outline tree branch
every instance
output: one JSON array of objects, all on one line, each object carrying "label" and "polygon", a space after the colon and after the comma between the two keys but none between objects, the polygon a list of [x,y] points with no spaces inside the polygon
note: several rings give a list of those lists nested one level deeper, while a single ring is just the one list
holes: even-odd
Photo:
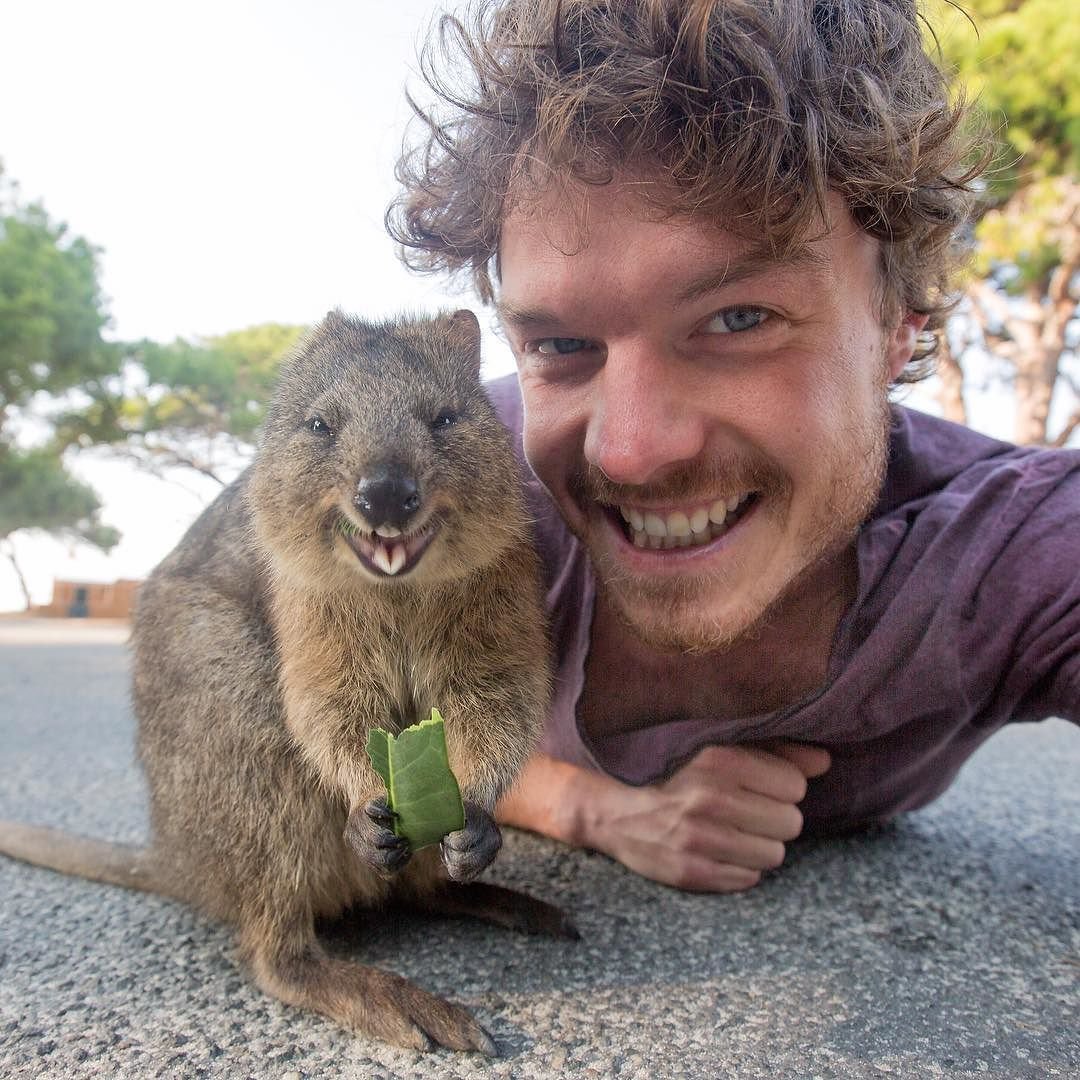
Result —
[{"label": "tree branch", "polygon": [[1080,426],[1080,406],[1073,413],[1057,436],[1048,444],[1056,448],[1062,448],[1066,446],[1074,433]]}]

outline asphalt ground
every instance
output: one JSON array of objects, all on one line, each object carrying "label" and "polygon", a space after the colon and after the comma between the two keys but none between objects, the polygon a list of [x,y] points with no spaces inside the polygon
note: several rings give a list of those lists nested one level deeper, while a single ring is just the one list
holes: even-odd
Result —
[{"label": "asphalt ground", "polygon": [[[684,894],[640,879],[605,857],[514,832],[487,877],[555,902],[573,914],[583,936],[578,943],[524,937],[466,921],[437,921],[388,913],[375,917],[362,944],[331,940],[332,948],[400,973],[474,1010],[496,1040],[501,1057],[410,1052],[351,1036],[320,1017],[283,1006],[252,987],[234,964],[229,933],[175,902],[76,880],[0,858],[0,1077],[245,1077],[260,1078],[685,1077],[1080,1077],[1080,732],[1059,720],[1007,729],[990,740],[939,802],[879,830],[842,840],[795,845],[785,866],[749,893],[728,897]],[[123,626],[2,619],[0,623],[0,815],[129,842],[146,836],[146,797],[133,757]]]}]

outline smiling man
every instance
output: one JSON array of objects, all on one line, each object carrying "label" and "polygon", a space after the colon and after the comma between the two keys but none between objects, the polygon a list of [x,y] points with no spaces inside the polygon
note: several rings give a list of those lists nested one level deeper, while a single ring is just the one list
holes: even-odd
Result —
[{"label": "smiling man", "polygon": [[645,875],[686,888],[723,891],[751,887],[805,828],[835,832],[879,821],[938,796],[978,744],[1006,721],[1080,715],[1080,592],[1074,535],[1080,522],[1080,454],[1018,449],[889,404],[889,387],[921,377],[944,313],[975,160],[907,0],[506,0],[481,6],[472,27],[447,19],[437,39],[453,81],[441,84],[434,54],[425,69],[452,112],[430,117],[430,140],[400,166],[405,189],[388,221],[414,267],[471,271],[482,299],[493,301],[518,364],[518,378],[491,387],[506,422],[519,433],[545,566],[558,666],[556,693],[543,744],[501,810],[502,820],[606,852]]}]

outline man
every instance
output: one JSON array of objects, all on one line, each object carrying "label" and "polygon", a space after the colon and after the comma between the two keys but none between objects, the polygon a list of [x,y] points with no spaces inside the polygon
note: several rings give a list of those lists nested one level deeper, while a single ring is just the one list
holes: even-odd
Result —
[{"label": "man", "polygon": [[1002,723],[1061,715],[1080,721],[1080,453],[1022,450],[888,404],[888,387],[920,377],[950,300],[948,288],[976,167],[941,77],[923,50],[914,5],[904,0],[505,0],[483,6],[472,29],[447,20],[438,41],[457,61],[452,84],[440,85],[433,56],[424,69],[453,112],[429,117],[430,140],[398,169],[406,189],[387,219],[413,267],[471,271],[482,298],[493,299],[518,364],[518,383],[491,388],[509,425],[521,433],[547,575],[558,666],[555,699],[542,746],[499,811],[503,821],[606,852],[638,872],[687,889],[726,891],[751,887],[803,830],[848,830],[924,804],[941,793],[976,747]]}]

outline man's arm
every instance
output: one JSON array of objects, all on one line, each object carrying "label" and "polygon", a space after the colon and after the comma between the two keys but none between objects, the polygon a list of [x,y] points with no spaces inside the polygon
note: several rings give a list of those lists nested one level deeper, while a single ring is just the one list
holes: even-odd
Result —
[{"label": "man's arm", "polygon": [[806,794],[807,779],[824,773],[831,763],[826,750],[796,743],[779,742],[759,747],[707,747],[664,782],[640,787],[629,786],[604,774],[580,768],[538,752],[531,757],[514,788],[499,803],[496,817],[502,823],[535,831],[570,844],[604,852],[645,877],[692,891],[729,892],[747,889],[759,882],[762,871],[782,864],[786,843],[801,834],[803,819],[797,805]]}]

